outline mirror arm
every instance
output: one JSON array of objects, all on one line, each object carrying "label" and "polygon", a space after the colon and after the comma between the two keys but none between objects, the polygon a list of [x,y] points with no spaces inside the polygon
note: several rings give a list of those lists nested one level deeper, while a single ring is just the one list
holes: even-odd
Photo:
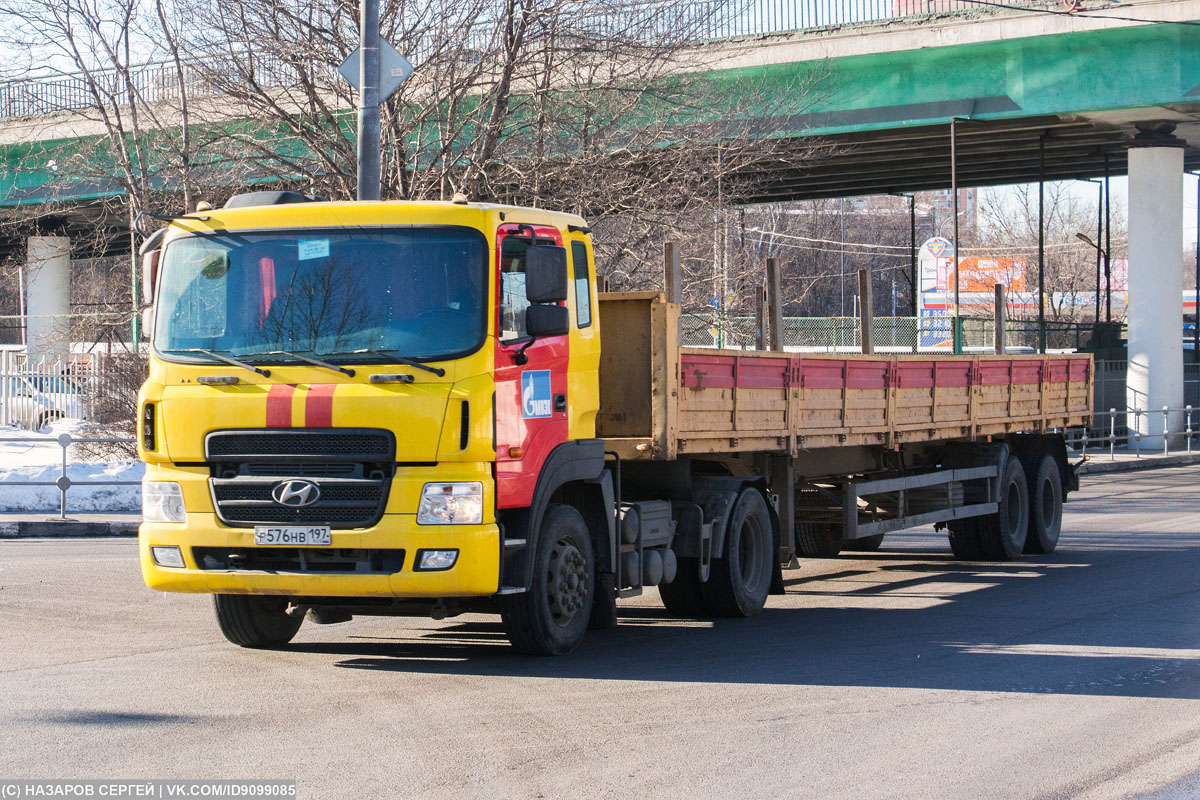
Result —
[{"label": "mirror arm", "polygon": [[512,355],[512,362],[518,366],[524,366],[529,361],[525,351],[536,342],[537,337],[531,335],[527,341]]}]

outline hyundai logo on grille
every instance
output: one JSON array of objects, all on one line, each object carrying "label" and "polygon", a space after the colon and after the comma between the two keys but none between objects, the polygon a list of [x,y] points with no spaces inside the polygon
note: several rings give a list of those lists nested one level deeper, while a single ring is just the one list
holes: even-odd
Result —
[{"label": "hyundai logo on grille", "polygon": [[320,490],[316,483],[305,480],[291,480],[278,483],[272,490],[272,497],[277,504],[296,508],[305,507],[317,502],[320,496]]}]

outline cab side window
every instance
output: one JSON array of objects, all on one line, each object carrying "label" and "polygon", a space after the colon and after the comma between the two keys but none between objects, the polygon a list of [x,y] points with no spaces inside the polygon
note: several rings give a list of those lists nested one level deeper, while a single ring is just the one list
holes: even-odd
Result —
[{"label": "cab side window", "polygon": [[529,305],[525,288],[525,252],[530,244],[530,240],[513,236],[503,238],[501,245],[500,282],[500,340],[504,341],[522,338],[527,335],[525,324],[525,311]]},{"label": "cab side window", "polygon": [[587,248],[584,242],[574,241],[571,246],[575,295],[577,327],[582,328],[590,327],[592,320],[592,299],[591,284],[589,277]]}]

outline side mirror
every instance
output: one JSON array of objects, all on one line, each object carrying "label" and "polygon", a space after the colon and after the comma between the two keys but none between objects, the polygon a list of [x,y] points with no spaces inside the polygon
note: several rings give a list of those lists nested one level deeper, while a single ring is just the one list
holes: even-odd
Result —
[{"label": "side mirror", "polygon": [[525,282],[527,299],[532,303],[556,303],[567,300],[568,271],[567,266],[567,250],[562,247],[547,245],[532,245],[525,252]]},{"label": "side mirror", "polygon": [[569,331],[569,313],[566,307],[554,305],[531,305],[526,310],[526,332],[534,339],[550,336],[566,335]]},{"label": "side mirror", "polygon": [[154,250],[143,254],[142,259],[142,292],[143,302],[152,303],[157,282],[161,250]]}]

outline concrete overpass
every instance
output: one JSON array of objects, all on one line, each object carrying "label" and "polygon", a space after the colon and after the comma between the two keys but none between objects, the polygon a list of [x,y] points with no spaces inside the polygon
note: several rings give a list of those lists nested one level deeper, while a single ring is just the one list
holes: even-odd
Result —
[{"label": "concrete overpass", "polygon": [[[778,19],[760,13],[770,3],[754,7],[742,30],[732,25],[681,59],[680,70],[704,71],[718,88],[706,113],[676,120],[677,125],[717,122],[738,113],[753,135],[785,140],[797,154],[754,176],[755,201],[794,200],[945,188],[951,184],[951,121],[956,120],[958,185],[979,186],[1128,174],[1130,178],[1129,404],[1143,409],[1182,406],[1182,354],[1178,319],[1159,311],[1178,306],[1183,284],[1175,265],[1182,263],[1182,173],[1200,166],[1200,0],[1136,0],[1127,3],[1085,2],[1074,12],[1061,2],[1013,2],[1001,10],[980,0],[938,3],[948,13],[924,14],[920,2],[833,4],[793,0]],[[59,189],[50,168],[33,173],[16,170],[17,159],[65,163],[80,137],[95,134],[80,115],[68,113],[0,122],[0,207],[37,203],[51,195],[83,202],[120,193],[115,186],[85,181]],[[819,27],[786,32],[779,28],[800,21],[805,10],[825,7],[876,10],[870,19],[823,18]],[[817,86],[803,111],[776,112],[796,86]],[[815,162],[805,159],[814,137],[829,146],[828,156]],[[723,99],[757,97],[749,109]],[[1159,415],[1147,415],[1142,424],[1155,425]]]}]

